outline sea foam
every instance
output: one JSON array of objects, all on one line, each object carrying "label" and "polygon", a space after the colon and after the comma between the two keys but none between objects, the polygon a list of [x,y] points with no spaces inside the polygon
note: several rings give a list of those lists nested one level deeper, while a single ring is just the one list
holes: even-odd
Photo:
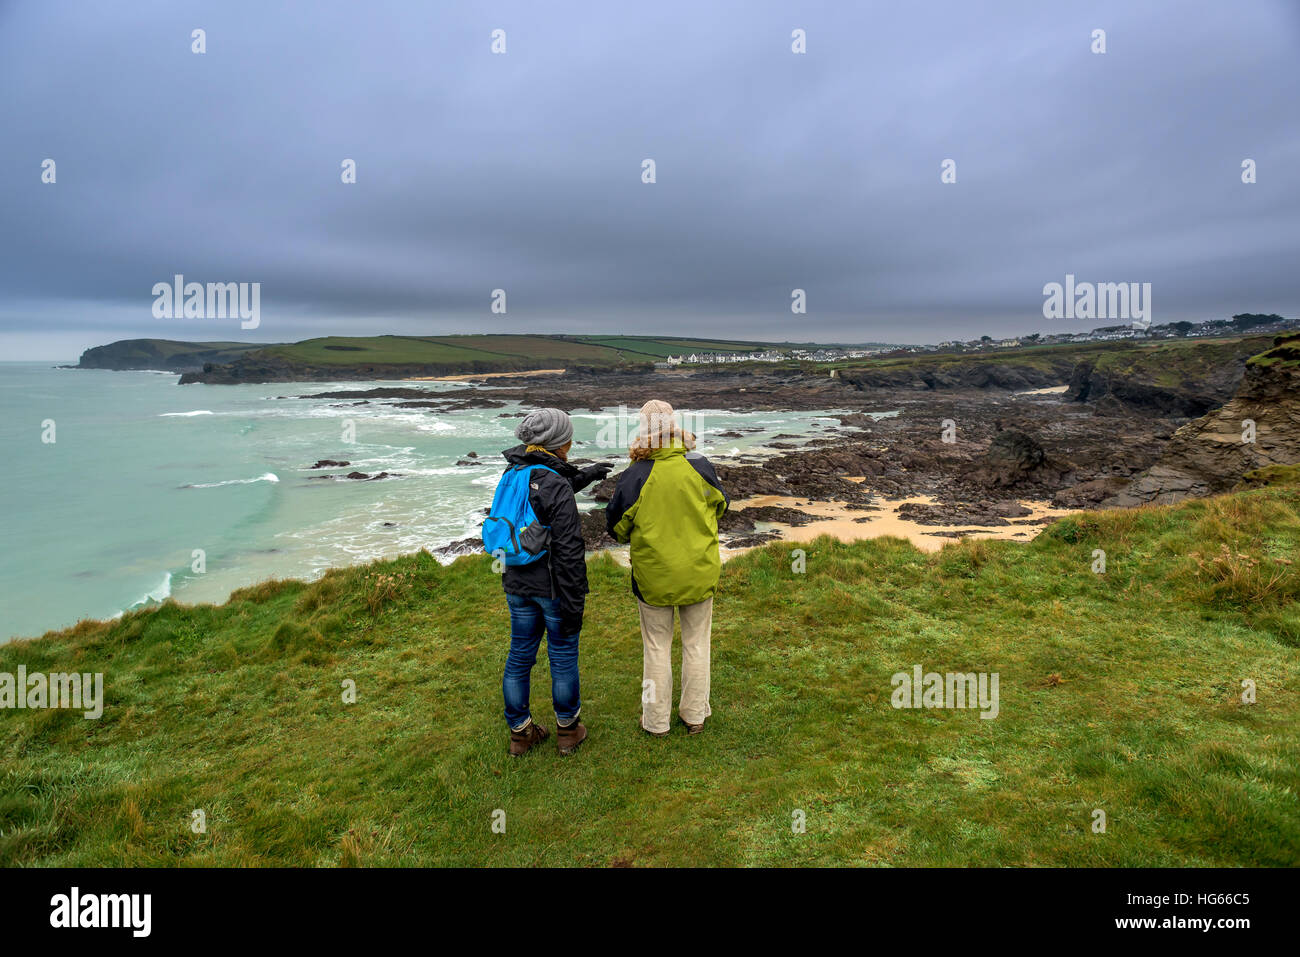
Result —
[{"label": "sea foam", "polygon": [[269,472],[254,478],[229,480],[212,483],[203,483],[187,484],[180,487],[185,488],[212,488],[233,485],[251,484],[261,482],[279,483],[280,479],[273,473]]}]

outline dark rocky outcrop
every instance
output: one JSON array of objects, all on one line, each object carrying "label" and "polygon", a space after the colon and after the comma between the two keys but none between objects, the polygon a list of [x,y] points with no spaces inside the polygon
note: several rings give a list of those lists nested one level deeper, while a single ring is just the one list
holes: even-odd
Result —
[{"label": "dark rocky outcrop", "polygon": [[925,362],[917,360],[905,365],[843,369],[839,371],[838,379],[858,389],[947,390],[969,388],[1021,391],[1058,385],[1068,376],[1074,361],[1073,357],[1049,357],[1030,362],[1011,361],[995,362],[974,360]]},{"label": "dark rocky outcrop", "polygon": [[752,532],[756,527],[757,522],[777,523],[795,526],[802,526],[815,521],[826,520],[826,516],[813,515],[795,507],[770,506],[749,506],[742,508],[729,509],[719,522],[719,530],[724,533],[743,532]]},{"label": "dark rocky outcrop", "polygon": [[581,526],[585,545],[588,550],[594,550],[613,547],[618,544],[608,533],[606,525],[606,508],[600,507],[580,513]]},{"label": "dark rocky outcrop", "polygon": [[1156,349],[1105,352],[1080,360],[1070,373],[1069,384],[1064,396],[1067,401],[1091,403],[1102,414],[1141,410],[1165,416],[1198,417],[1224,404],[1236,391],[1245,372],[1247,359],[1269,344],[1266,338],[1253,337],[1238,340],[1181,343]]},{"label": "dark rocky outcrop", "polygon": [[1129,478],[1120,476],[1106,476],[1079,483],[1057,491],[1053,496],[1052,502],[1054,506],[1062,508],[1082,509],[1096,507],[1104,500],[1113,496],[1129,484]]},{"label": "dark rocky outcrop", "polygon": [[1063,475],[1071,470],[1070,465],[1050,461],[1038,440],[1022,431],[1009,429],[997,433],[982,458],[978,462],[970,478],[973,483],[991,488],[1010,488],[1027,485],[1058,485]]},{"label": "dark rocky outcrop", "polygon": [[1300,463],[1300,335],[1279,337],[1273,348],[1247,361],[1238,392],[1219,410],[1178,428],[1158,462],[1103,505],[1128,506],[1146,503],[1169,503],[1185,498],[1228,491],[1254,470]]}]

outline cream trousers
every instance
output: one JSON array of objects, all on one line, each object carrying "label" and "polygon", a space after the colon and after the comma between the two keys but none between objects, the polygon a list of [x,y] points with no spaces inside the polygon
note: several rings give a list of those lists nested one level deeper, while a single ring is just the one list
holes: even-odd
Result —
[{"label": "cream trousers", "polygon": [[[671,653],[674,627],[674,606],[651,606],[637,599],[643,647],[642,723],[646,730],[657,733],[669,730],[673,685]],[[713,598],[701,602],[676,607],[680,617],[682,640],[681,691],[679,714],[688,724],[702,724],[711,713],[709,701],[710,685],[710,645]]]}]

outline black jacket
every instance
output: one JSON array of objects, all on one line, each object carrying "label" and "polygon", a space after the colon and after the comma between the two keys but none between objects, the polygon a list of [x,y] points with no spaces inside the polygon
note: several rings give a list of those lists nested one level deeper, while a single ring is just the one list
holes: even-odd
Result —
[{"label": "black jacket", "polygon": [[537,469],[530,476],[529,502],[540,522],[550,528],[550,543],[545,557],[527,565],[506,567],[502,575],[505,593],[531,597],[559,597],[561,613],[581,617],[588,588],[585,558],[585,546],[574,489],[584,484],[578,468],[557,457],[543,452],[529,452],[521,445],[504,451],[502,456],[512,465],[545,465],[557,474]]}]

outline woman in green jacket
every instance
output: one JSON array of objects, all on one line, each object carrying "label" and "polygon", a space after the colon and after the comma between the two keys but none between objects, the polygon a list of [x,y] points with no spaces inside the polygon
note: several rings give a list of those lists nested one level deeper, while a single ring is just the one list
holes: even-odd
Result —
[{"label": "woman in green jacket", "polygon": [[669,733],[672,696],[671,653],[675,608],[680,618],[682,637],[682,687],[678,714],[691,734],[700,732],[709,714],[710,646],[713,598],[720,574],[718,523],[729,503],[710,461],[693,451],[696,437],[680,428],[670,404],[654,399],[641,407],[637,437],[630,446],[631,464],[620,476],[607,510],[607,528],[616,540],[631,544],[632,590],[637,599],[643,643],[643,709],[640,728],[657,737]]}]

